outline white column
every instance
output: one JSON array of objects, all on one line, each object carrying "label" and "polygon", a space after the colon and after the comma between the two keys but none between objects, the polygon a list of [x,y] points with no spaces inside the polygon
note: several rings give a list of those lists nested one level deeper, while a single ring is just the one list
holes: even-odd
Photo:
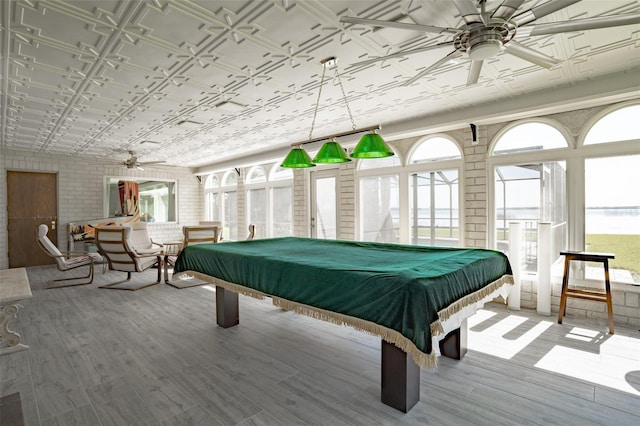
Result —
[{"label": "white column", "polygon": [[514,282],[514,284],[508,296],[508,307],[512,310],[520,310],[521,296],[520,267],[521,269],[521,224],[518,222],[509,222],[509,260],[511,265]]},{"label": "white column", "polygon": [[547,222],[538,222],[537,252],[537,284],[538,288],[537,295],[537,313],[543,315],[551,315],[551,260],[550,252],[551,246],[551,224]]}]

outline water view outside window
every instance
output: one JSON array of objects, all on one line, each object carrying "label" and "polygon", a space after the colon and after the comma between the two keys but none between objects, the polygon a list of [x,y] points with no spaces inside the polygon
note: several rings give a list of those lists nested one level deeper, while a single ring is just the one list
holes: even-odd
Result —
[{"label": "water view outside window", "polygon": [[394,243],[399,242],[399,175],[389,175],[364,178],[360,178],[360,232],[361,240]]},{"label": "water view outside window", "polygon": [[[640,155],[585,159],[585,245],[587,251],[604,252],[611,252],[615,254],[615,259],[610,261],[611,277],[615,281],[640,284],[640,188]],[[590,274],[587,268],[587,279]]]},{"label": "water view outside window", "polygon": [[501,166],[495,168],[495,209],[497,245],[497,249],[508,252],[508,230],[510,222],[520,222],[523,234],[521,259],[523,271],[533,273],[537,271],[537,242],[538,222],[549,222],[552,226],[552,242],[553,246],[550,250],[555,259],[559,256],[558,252],[565,248],[568,236],[566,194],[566,165],[564,161]]},{"label": "water view outside window", "polygon": [[459,214],[458,202],[459,198],[459,186],[458,169],[411,174],[410,179],[410,204],[411,244],[420,245],[458,247],[460,243]]}]

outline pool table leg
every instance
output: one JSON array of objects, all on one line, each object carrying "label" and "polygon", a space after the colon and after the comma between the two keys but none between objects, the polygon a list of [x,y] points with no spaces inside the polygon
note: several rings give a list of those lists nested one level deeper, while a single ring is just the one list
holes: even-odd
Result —
[{"label": "pool table leg", "polygon": [[227,290],[220,286],[216,286],[216,309],[217,325],[224,328],[232,327],[239,324],[239,316],[238,293]]},{"label": "pool table leg", "polygon": [[462,322],[459,328],[452,331],[445,336],[445,338],[440,341],[440,351],[443,356],[454,359],[459,360],[463,358],[467,351],[467,319],[465,318]]},{"label": "pool table leg", "polygon": [[[383,340],[381,352],[381,399],[383,403],[406,413],[420,400],[420,369],[414,361],[411,356],[394,345]],[[440,351],[443,356],[459,360],[467,353],[467,320],[465,319],[459,328],[448,333],[440,343]]]},{"label": "pool table leg", "polygon": [[420,369],[414,361],[411,356],[394,345],[383,340],[381,352],[381,401],[385,404],[406,413],[420,400]]}]

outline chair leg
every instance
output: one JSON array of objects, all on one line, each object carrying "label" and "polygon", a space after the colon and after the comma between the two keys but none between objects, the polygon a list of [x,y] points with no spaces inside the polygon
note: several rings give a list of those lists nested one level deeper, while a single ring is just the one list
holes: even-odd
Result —
[{"label": "chair leg", "polygon": [[127,272],[127,279],[114,283],[101,286],[99,288],[134,291],[148,287],[158,284],[162,281],[162,267],[163,265],[162,256],[157,256],[158,260],[157,264],[158,268],[157,279],[155,282],[146,284],[130,283],[131,276],[132,272]]},{"label": "chair leg", "polygon": [[68,287],[75,286],[87,285],[92,284],[93,280],[94,270],[94,265],[92,261],[89,266],[88,274],[83,276],[65,278],[55,279],[50,282],[65,282],[78,280],[82,279],[83,280],[88,279],[88,281],[77,282],[59,285],[53,285],[47,286],[47,289],[52,289]]}]

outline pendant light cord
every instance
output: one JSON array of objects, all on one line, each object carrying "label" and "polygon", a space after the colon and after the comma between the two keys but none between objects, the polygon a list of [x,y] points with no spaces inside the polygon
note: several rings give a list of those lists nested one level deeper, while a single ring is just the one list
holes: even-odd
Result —
[{"label": "pendant light cord", "polygon": [[[349,115],[350,120],[352,125],[352,129],[355,130],[356,126],[346,95],[339,72],[338,71],[337,59],[335,59],[334,68],[334,78],[336,78],[342,94],[343,100]],[[321,80],[313,116],[311,128],[309,134],[309,140],[311,140],[315,126],[322,91],[324,83],[326,69],[328,65],[328,62],[323,62],[323,70]]]},{"label": "pendant light cord", "polygon": [[312,139],[312,136],[316,120],[318,110],[324,81],[325,75],[326,67],[323,63],[323,70],[322,74],[320,87],[319,89],[315,107],[312,123],[309,135],[309,139]]},{"label": "pendant light cord", "polygon": [[347,109],[352,125],[352,129],[354,130],[356,129],[356,125],[352,114],[350,108],[342,82],[341,78],[338,72],[338,70],[337,61],[336,63],[334,72],[337,79],[343,96],[343,100]]}]

